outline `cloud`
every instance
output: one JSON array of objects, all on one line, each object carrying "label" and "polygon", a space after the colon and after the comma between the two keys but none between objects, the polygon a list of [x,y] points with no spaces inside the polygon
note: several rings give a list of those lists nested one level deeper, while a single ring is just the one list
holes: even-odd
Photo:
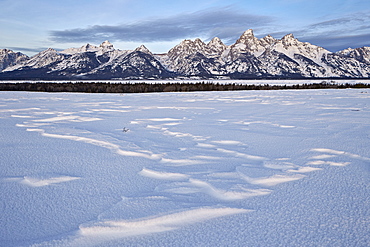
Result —
[{"label": "cloud", "polygon": [[331,51],[338,51],[350,47],[355,48],[365,46],[370,46],[370,24],[370,12],[368,11],[353,13],[338,17],[325,19],[316,23],[308,23],[304,26],[296,27],[292,26],[288,27],[281,24],[282,20],[272,16],[259,15],[246,13],[236,9],[231,6],[221,8],[213,8],[195,12],[187,13],[166,17],[148,18],[135,22],[116,25],[97,25],[72,29],[50,31],[49,40],[60,43],[90,43],[88,42],[100,43],[105,40],[122,42],[151,43],[169,42],[187,39],[200,38],[204,40],[209,40],[214,37],[218,37],[222,39],[225,44],[233,44],[243,32],[248,29],[253,29],[255,34],[260,38],[269,34],[276,38],[280,38],[287,34],[292,33],[301,41],[306,41],[323,47]]},{"label": "cloud", "polygon": [[47,47],[33,48],[16,47],[15,47],[8,47],[8,49],[15,51],[27,52],[32,53],[37,53],[44,50],[48,49]]},{"label": "cloud", "polygon": [[317,23],[312,24],[307,27],[308,30],[318,31],[329,30],[334,31],[332,30],[341,31],[354,31],[363,30],[366,25],[368,29],[368,27],[367,23],[369,23],[370,21],[370,12],[368,13],[356,13],[339,18],[332,19]]},{"label": "cloud", "polygon": [[153,42],[174,41],[179,39],[183,39],[197,37],[208,39],[218,36],[222,39],[235,39],[244,31],[250,28],[255,28],[267,26],[273,22],[274,17],[241,13],[230,7],[219,9],[216,8],[173,16],[161,18],[157,18],[145,19],[137,22],[118,25],[96,25],[83,28],[79,28],[59,31],[55,30],[50,32],[50,40],[63,43],[74,42],[95,42],[99,43],[103,40],[131,42]]},{"label": "cloud", "polygon": [[337,18],[339,19],[335,19],[321,22],[313,24],[309,26],[308,27],[308,28],[313,29],[325,28],[330,27],[328,28],[335,26],[342,25],[348,23],[349,21],[353,21],[349,18]]},{"label": "cloud", "polygon": [[348,35],[344,34],[335,36],[320,36],[308,37],[307,40],[308,41],[313,44],[321,46],[329,50],[334,52],[342,50],[348,48],[356,48],[366,46],[370,46],[370,32],[366,34],[354,35]]},{"label": "cloud", "polygon": [[[333,52],[345,49],[350,47],[355,48],[366,46],[370,46],[370,24],[370,12],[363,12],[359,13],[353,13],[339,18],[335,18],[322,21],[323,22],[312,23],[299,29],[289,31],[289,33],[293,33],[295,37],[302,41],[310,42],[312,44],[320,46]],[[271,35],[285,35],[281,32],[277,32]]]}]

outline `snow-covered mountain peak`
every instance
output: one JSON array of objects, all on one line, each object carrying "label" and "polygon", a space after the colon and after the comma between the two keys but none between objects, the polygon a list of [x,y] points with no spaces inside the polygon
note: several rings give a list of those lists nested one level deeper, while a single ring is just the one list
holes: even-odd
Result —
[{"label": "snow-covered mountain peak", "polygon": [[73,55],[78,53],[91,52],[97,52],[99,56],[100,55],[103,54],[103,53],[115,50],[112,44],[108,41],[104,41],[103,43],[98,46],[100,47],[89,44],[89,43],[84,45],[79,48],[69,48],[65,50],[64,50],[60,52],[64,54]]},{"label": "snow-covered mountain peak", "polygon": [[103,53],[115,50],[113,46],[113,44],[112,44],[107,40],[105,41],[101,44],[100,45],[98,49],[98,51],[99,55],[103,54]]},{"label": "snow-covered mountain peak", "polygon": [[343,55],[347,55],[354,51],[356,49],[350,48],[348,48],[337,52],[337,54]]},{"label": "snow-covered mountain peak", "polygon": [[204,43],[200,38],[196,38],[194,41],[195,44],[204,44]]},{"label": "snow-covered mountain peak", "polygon": [[41,52],[42,53],[55,52],[56,54],[57,51],[56,50],[52,48],[49,48]]},{"label": "snow-covered mountain peak", "polygon": [[196,48],[200,50],[203,50],[206,45],[201,39],[197,38],[198,39],[195,39],[193,43]]},{"label": "snow-covered mountain peak", "polygon": [[262,44],[260,40],[254,36],[253,31],[254,30],[250,29],[246,31],[245,31],[236,42],[236,43],[231,46],[231,49],[229,55],[233,61],[235,59],[241,54],[248,54],[253,55],[257,57],[261,55],[266,49]]},{"label": "snow-covered mountain peak", "polygon": [[12,53],[15,53],[11,50],[7,49],[0,49],[0,55]]},{"label": "snow-covered mountain peak", "polygon": [[56,62],[62,61],[65,57],[66,55],[60,53],[54,49],[50,48],[49,48],[45,50],[24,61],[6,69],[8,71],[9,71],[24,67],[35,69],[42,68],[47,66]]},{"label": "snow-covered mountain peak", "polygon": [[152,54],[148,48],[146,46],[142,45],[138,47],[133,51],[138,51],[149,54]]},{"label": "snow-covered mountain peak", "polygon": [[256,37],[255,37],[252,29],[248,29],[248,30],[244,32],[236,42],[236,44],[241,43],[246,44],[252,42],[250,41],[255,42],[258,40]]},{"label": "snow-covered mountain peak", "polygon": [[226,45],[222,42],[220,38],[216,37],[214,37],[207,45],[207,46],[212,47],[226,47]]},{"label": "snow-covered mountain peak", "polygon": [[0,72],[7,68],[23,62],[29,59],[30,58],[26,55],[19,52],[15,52],[11,50],[7,49],[0,49]]},{"label": "snow-covered mountain peak", "polygon": [[261,45],[266,46],[264,47],[272,45],[278,41],[270,35],[268,35],[263,38],[261,39],[260,40]]},{"label": "snow-covered mountain peak", "polygon": [[250,37],[254,37],[254,33],[252,29],[249,29],[245,31],[241,36]]},{"label": "snow-covered mountain peak", "polygon": [[32,57],[31,58],[31,59],[36,58],[48,56],[57,54],[59,52],[57,51],[56,50],[52,48],[49,48],[45,50],[40,52],[40,53],[37,54]]},{"label": "snow-covered mountain peak", "polygon": [[299,42],[293,35],[294,34],[288,34],[284,36],[281,40],[281,41],[284,46],[288,46],[295,45]]},{"label": "snow-covered mountain peak", "polygon": [[60,52],[64,54],[68,54],[72,55],[77,53],[90,52],[95,52],[99,50],[99,47],[92,45],[88,43],[84,45],[79,48],[69,48],[65,50],[64,50]]},{"label": "snow-covered mountain peak", "polygon": [[209,44],[217,43],[215,44],[219,43],[222,43],[221,39],[217,37],[212,38],[208,43]]},{"label": "snow-covered mountain peak", "polygon": [[113,44],[112,44],[107,40],[105,41],[101,44],[100,43],[100,47],[106,47],[113,48]]},{"label": "snow-covered mountain peak", "polygon": [[193,43],[193,41],[188,39],[186,39],[182,41],[181,42],[179,45],[176,46],[188,46],[188,45]]},{"label": "snow-covered mountain peak", "polygon": [[[322,76],[331,74],[331,68],[324,62],[329,54],[331,54],[331,52],[319,46],[313,45],[307,42],[302,42],[295,38],[292,34],[289,34],[284,36],[281,40],[278,40],[272,47],[273,51],[281,53],[285,55],[291,59],[304,68],[309,64],[315,67],[315,70],[311,70],[308,75]],[[316,68],[321,68],[317,70]]]},{"label": "snow-covered mountain peak", "polygon": [[360,61],[370,65],[370,47],[360,47],[362,48],[351,49],[353,48],[348,48],[344,50],[337,52],[337,54],[341,55],[346,57],[353,58]]},{"label": "snow-covered mountain peak", "polygon": [[88,43],[88,44],[85,45],[81,47],[81,51],[84,52],[93,52],[97,50],[99,48],[96,46],[92,45]]},{"label": "snow-covered mountain peak", "polygon": [[290,34],[286,34],[282,39],[282,40],[286,40],[295,39],[294,35],[291,33]]},{"label": "snow-covered mountain peak", "polygon": [[220,54],[226,50],[227,49],[227,45],[226,45],[217,37],[215,37],[206,45],[208,49],[212,53]]},{"label": "snow-covered mountain peak", "polygon": [[196,41],[189,40],[185,39],[187,40],[184,40],[178,45],[171,49],[168,53],[168,54],[170,57],[177,56],[184,56],[193,54],[197,52],[202,52],[206,46],[204,42],[199,39],[194,40]]},{"label": "snow-covered mountain peak", "polygon": [[7,59],[5,58],[11,56],[13,57],[14,55],[14,59],[16,57],[18,58],[16,59],[21,58],[23,59],[21,60],[28,59],[28,56],[20,52],[15,52],[11,50],[7,49],[0,49],[0,62],[1,62],[5,59]]}]

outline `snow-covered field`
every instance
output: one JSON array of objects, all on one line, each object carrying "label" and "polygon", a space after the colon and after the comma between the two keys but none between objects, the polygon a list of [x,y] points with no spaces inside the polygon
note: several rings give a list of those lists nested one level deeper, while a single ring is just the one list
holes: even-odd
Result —
[{"label": "snow-covered field", "polygon": [[158,93],[146,94],[89,94],[0,92],[0,156],[0,246],[370,246],[370,89],[350,90],[245,91],[231,92]]}]

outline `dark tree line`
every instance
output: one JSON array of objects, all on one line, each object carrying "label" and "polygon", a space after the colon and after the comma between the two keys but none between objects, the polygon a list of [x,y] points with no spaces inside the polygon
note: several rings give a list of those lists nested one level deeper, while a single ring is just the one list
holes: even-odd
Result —
[{"label": "dark tree line", "polygon": [[33,82],[11,83],[0,83],[0,91],[27,91],[50,92],[73,92],[96,93],[138,93],[161,92],[180,92],[203,91],[224,91],[247,90],[276,90],[299,89],[326,89],[330,88],[334,89],[353,88],[370,88],[370,84],[361,83],[353,84],[340,84],[333,82],[328,82],[324,81],[320,83],[305,84],[285,85],[271,85],[267,84],[261,85],[246,85],[234,83],[224,84],[208,82],[184,83],[170,83],[166,82],[162,83],[120,83],[98,82],[65,82],[61,83],[55,82]]}]

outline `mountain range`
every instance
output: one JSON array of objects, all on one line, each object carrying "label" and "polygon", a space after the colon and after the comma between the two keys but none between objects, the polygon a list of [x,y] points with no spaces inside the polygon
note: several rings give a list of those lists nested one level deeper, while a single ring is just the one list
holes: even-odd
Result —
[{"label": "mountain range", "polygon": [[18,80],[25,79],[54,80],[141,79],[198,78],[236,79],[281,78],[287,79],[312,78],[370,78],[370,47],[350,48],[337,52],[331,52],[319,46],[297,40],[291,33],[280,39],[276,39],[269,35],[260,39],[254,37],[253,30],[249,29],[243,33],[233,45],[225,45],[217,36],[207,43],[199,39],[183,41],[164,54],[154,54],[143,45],[133,50],[118,50],[107,40],[99,46],[87,44],[79,48],[70,48],[63,51],[57,51],[50,48],[31,57],[24,54],[6,49],[0,49],[0,80]]}]

